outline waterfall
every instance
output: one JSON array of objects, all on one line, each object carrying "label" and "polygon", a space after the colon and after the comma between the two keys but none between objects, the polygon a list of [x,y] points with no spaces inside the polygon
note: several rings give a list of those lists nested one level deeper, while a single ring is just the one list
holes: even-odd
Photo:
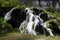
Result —
[{"label": "waterfall", "polygon": [[33,20],[34,14],[33,16],[33,12],[30,8],[26,8],[27,11],[28,9],[27,14],[29,14],[29,21],[27,25],[27,28],[25,29],[27,29],[29,34],[33,34],[36,35],[36,33],[32,28],[32,27],[34,23],[32,20]]},{"label": "waterfall", "polygon": [[6,14],[4,18],[4,19],[8,21],[11,17],[11,14],[14,9],[16,9],[16,7],[13,8],[8,12]]},{"label": "waterfall", "polygon": [[39,21],[38,17],[39,19],[39,16],[37,15],[33,16],[35,17],[34,26],[34,31],[36,27],[36,25],[38,25]]},{"label": "waterfall", "polygon": [[3,23],[2,27],[4,28],[5,26],[6,21],[7,21],[11,18],[11,14],[14,9],[16,9],[16,7],[12,8],[9,12],[8,11],[4,17],[4,21],[2,21]]},{"label": "waterfall", "polygon": [[46,34],[46,29],[52,37],[53,36],[54,36],[51,29],[49,28],[47,28],[46,24],[47,23],[43,21],[40,17],[41,14],[39,14],[40,23],[42,26],[44,33],[45,36]]},{"label": "waterfall", "polygon": [[[28,11],[26,13],[27,15],[26,20],[22,22],[19,28],[20,28],[22,34],[23,31],[24,33],[24,30],[28,32],[30,34],[37,35],[37,33],[35,31],[36,25],[39,23],[38,16],[33,14],[33,12],[30,8],[26,8],[24,9]],[[21,30],[22,29],[23,27],[23,30]],[[26,26],[24,26],[25,24]],[[22,24],[23,24],[23,25],[22,26]],[[27,24],[28,25],[26,25],[26,24]],[[25,27],[26,28],[24,28],[24,27]]]},{"label": "waterfall", "polygon": [[46,34],[44,27],[45,28],[46,27],[46,23],[44,23],[44,22],[40,17],[41,14],[39,14],[40,23],[42,26],[44,33],[45,36]]},{"label": "waterfall", "polygon": [[[31,8],[25,8],[25,10],[27,10],[26,14],[26,18],[21,24],[19,28],[21,33],[25,33],[23,32],[27,33],[26,32],[29,34],[38,35],[39,32],[36,31],[36,28],[39,23],[41,26],[38,27],[41,27],[42,25],[43,32],[44,30],[44,35],[46,35],[46,29],[48,33],[49,32],[50,35],[53,36],[54,36],[51,29],[46,26],[46,21],[45,21],[40,17],[42,13],[37,14],[39,15],[34,14],[34,12],[35,11],[31,10]],[[45,18],[46,18],[46,17],[45,16]],[[48,16],[48,18],[49,18],[49,17]],[[37,30],[38,30],[38,29],[37,28]]]},{"label": "waterfall", "polygon": [[24,33],[28,32],[24,30],[26,30],[27,23],[28,22],[24,20],[21,24],[19,28],[21,33],[22,33],[26,32]]}]

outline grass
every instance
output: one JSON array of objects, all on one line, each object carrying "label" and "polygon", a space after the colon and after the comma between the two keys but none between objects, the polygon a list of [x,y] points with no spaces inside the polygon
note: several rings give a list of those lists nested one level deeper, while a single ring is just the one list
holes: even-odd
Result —
[{"label": "grass", "polygon": [[10,33],[6,35],[0,37],[0,40],[33,40],[33,36],[27,34],[26,36],[26,34],[14,33]]},{"label": "grass", "polygon": [[54,37],[49,36],[47,37],[42,35],[36,36],[27,34],[15,33],[8,33],[10,34],[6,34],[2,36],[0,36],[0,40],[60,40],[60,36],[57,36],[53,38]]}]

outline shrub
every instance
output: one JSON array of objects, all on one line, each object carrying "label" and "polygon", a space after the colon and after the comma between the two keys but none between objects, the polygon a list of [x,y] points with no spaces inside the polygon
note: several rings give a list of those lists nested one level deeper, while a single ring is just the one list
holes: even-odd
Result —
[{"label": "shrub", "polygon": [[18,3],[19,0],[9,0],[9,3],[11,7],[13,7],[19,5],[19,1]]},{"label": "shrub", "polygon": [[5,20],[2,18],[0,18],[0,33],[5,33],[12,32],[12,26],[8,23],[3,21]]},{"label": "shrub", "polygon": [[9,7],[9,2],[3,2],[2,5],[2,7]]},{"label": "shrub", "polygon": [[47,25],[46,26],[50,28],[57,28],[58,26],[58,21],[55,19],[53,19],[46,22]]}]

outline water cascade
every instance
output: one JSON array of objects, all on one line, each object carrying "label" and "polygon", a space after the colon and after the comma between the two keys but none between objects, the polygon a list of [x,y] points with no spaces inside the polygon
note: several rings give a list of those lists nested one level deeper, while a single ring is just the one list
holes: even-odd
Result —
[{"label": "water cascade", "polygon": [[[42,26],[44,33],[45,36],[46,34],[46,29],[52,37],[53,36],[54,36],[51,29],[49,28],[47,28],[46,23],[47,22],[45,22],[40,18],[41,14],[39,14],[40,23]],[[48,16],[48,18],[49,18],[49,17]]]},{"label": "water cascade", "polygon": [[10,18],[11,20],[11,14],[14,9],[16,9],[16,7],[12,8],[9,12],[8,11],[4,17],[4,19],[2,27],[6,26],[3,24],[6,23],[6,20],[7,22]]},{"label": "water cascade", "polygon": [[[32,10],[29,9],[31,8],[26,8],[27,12],[26,15],[27,13],[27,18],[25,19],[27,19],[24,23],[23,21],[23,25],[26,21],[27,25],[26,27],[25,27],[27,31],[29,34],[33,34],[36,35],[36,33],[32,28],[32,27],[34,24],[33,19],[34,15]],[[20,30],[22,27],[25,28],[23,26],[20,26]],[[28,22],[28,23],[27,24],[27,22]],[[21,23],[21,25],[22,25],[22,24]],[[35,25],[36,25],[36,24],[35,23]],[[23,28],[23,30],[24,30],[24,29]]]},{"label": "water cascade", "polygon": [[11,14],[14,9],[16,9],[16,7],[13,8],[8,12],[6,14],[4,18],[4,19],[8,21],[11,17]]},{"label": "water cascade", "polygon": [[[29,34],[37,35],[40,34],[40,27],[43,29],[43,33],[44,35],[47,35],[47,32],[52,36],[54,37],[54,35],[53,32],[52,32],[53,30],[49,28],[46,25],[47,25],[46,22],[49,19],[51,18],[46,13],[44,13],[44,11],[43,12],[41,12],[41,9],[40,12],[38,12],[38,9],[33,9],[33,8],[26,8],[23,10],[26,11],[26,19],[24,19],[24,21],[20,24],[19,29],[21,33],[28,33]],[[15,10],[16,9],[16,7],[11,9],[9,12],[6,13],[5,17],[4,17],[4,21],[3,22],[6,23],[6,21],[10,20],[11,19],[11,15],[13,10]],[[4,24],[1,26],[4,27]],[[39,31],[36,31],[36,30],[39,30]],[[37,12],[35,12],[37,10]],[[38,14],[37,13],[38,12]],[[40,26],[40,25],[42,25]],[[36,29],[36,28],[38,28]],[[46,32],[46,31],[48,31]],[[35,11],[34,11],[35,10]],[[38,26],[39,26],[39,27]]]},{"label": "water cascade", "polygon": [[19,28],[21,33],[25,33],[23,32],[30,34],[37,35],[37,33],[40,33],[35,31],[38,24],[39,23],[41,25],[44,32],[44,35],[46,35],[46,29],[48,33],[49,32],[50,35],[53,36],[54,36],[51,29],[46,27],[46,22],[44,22],[44,20],[40,17],[42,13],[41,13],[37,15],[33,14],[35,12],[29,8],[25,8],[26,11],[27,9],[26,16],[26,20],[24,20],[21,24]]}]

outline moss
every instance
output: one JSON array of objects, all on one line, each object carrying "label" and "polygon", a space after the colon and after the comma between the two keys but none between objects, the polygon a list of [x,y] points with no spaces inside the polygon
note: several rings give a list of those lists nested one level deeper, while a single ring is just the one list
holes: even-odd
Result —
[{"label": "moss", "polygon": [[[47,20],[46,25],[48,28],[52,28],[50,27],[54,28],[52,27],[58,27],[58,22],[56,19],[52,19],[48,21]],[[57,26],[53,26],[56,25],[57,25]]]}]

